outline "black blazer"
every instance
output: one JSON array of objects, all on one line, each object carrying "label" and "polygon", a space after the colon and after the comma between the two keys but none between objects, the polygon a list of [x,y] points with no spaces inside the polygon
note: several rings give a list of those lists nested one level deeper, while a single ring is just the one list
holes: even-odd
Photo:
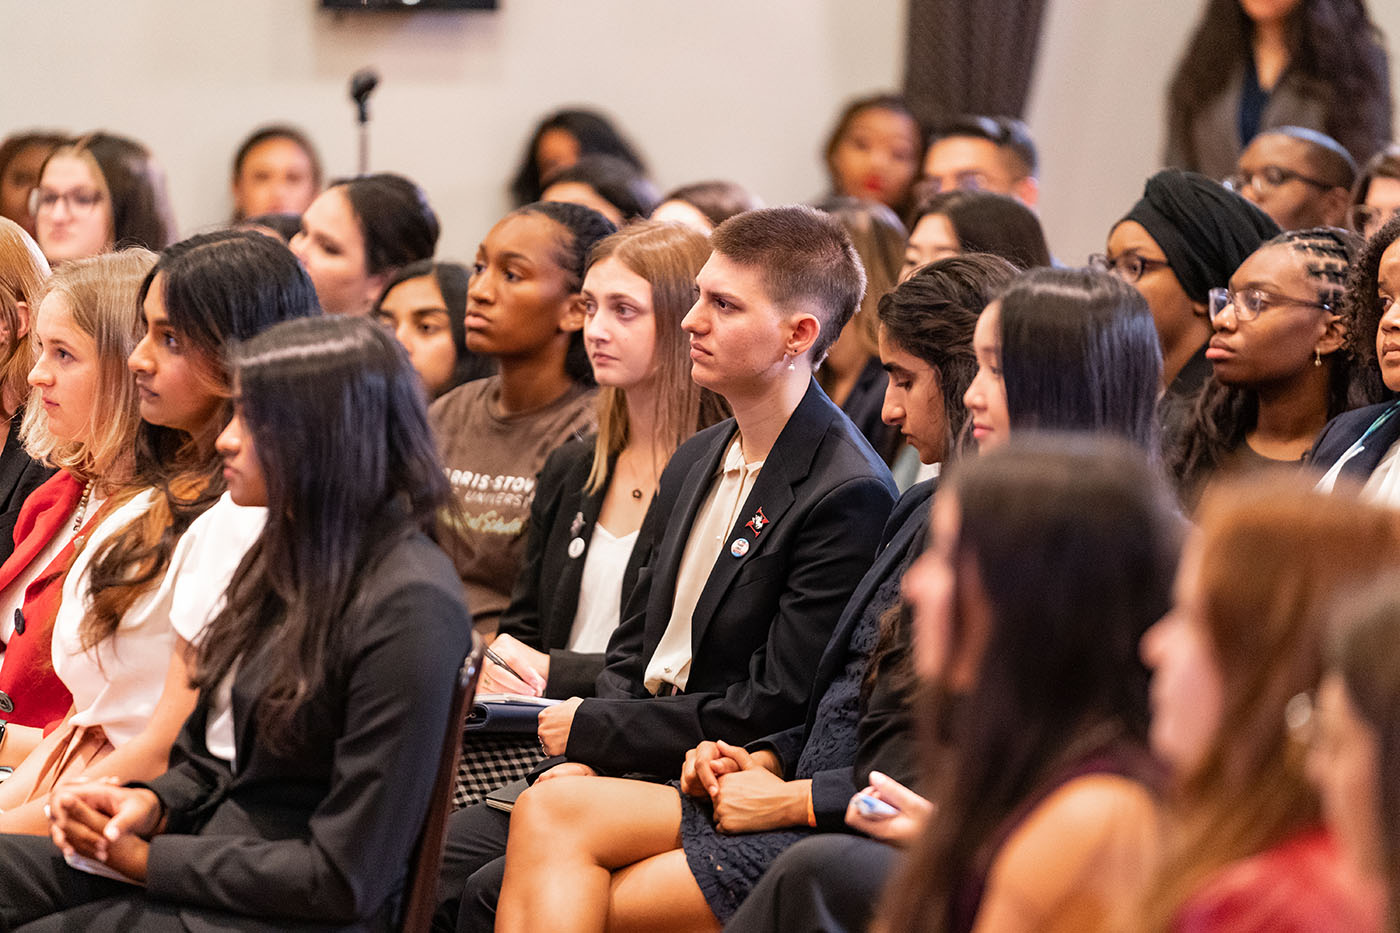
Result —
[{"label": "black blazer", "polygon": [[21,508],[27,497],[54,473],[54,469],[43,465],[29,457],[18,436],[23,416],[22,409],[10,419],[3,447],[0,451],[0,564],[9,557],[15,548],[14,531]]},{"label": "black blazer", "polygon": [[[678,450],[666,467],[646,521],[657,529],[655,543],[608,648],[607,666],[597,680],[597,698],[585,700],[575,713],[565,756],[604,772],[674,776],[689,749],[709,737],[743,743],[790,726],[802,719],[812,688],[812,674],[851,593],[873,560],[875,546],[896,494],[889,471],[854,426],[813,382],[774,444],[726,542],[745,539],[750,547],[738,557],[725,545],[700,596],[692,618],[693,660],[685,694],[654,698],[642,684],[645,669],[669,622],[679,566],[697,513],[711,487],[737,425],[731,418],[699,433]],[[760,508],[768,520],[757,533],[748,524]]]},{"label": "black blazer", "polygon": [[[1319,435],[1307,457],[1307,462],[1322,472],[1329,470],[1388,408],[1400,405],[1398,401],[1388,401],[1342,413],[1330,421]],[[1400,438],[1400,410],[1389,417],[1367,438],[1362,449],[1342,466],[1339,476],[1361,483],[1365,482],[1389,450]]]},{"label": "black blazer", "polygon": [[[929,480],[911,487],[900,497],[887,523],[879,555],[852,595],[818,665],[806,722],[752,743],[751,749],[767,748],[778,755],[788,779],[792,779],[808,738],[814,730],[822,697],[850,662],[850,637],[868,609],[873,598],[891,574],[902,574],[924,548],[927,536],[930,502],[938,480]],[[875,768],[904,783],[914,781],[918,775],[918,756],[908,699],[877,684],[868,704],[861,709],[855,766],[824,770],[812,775],[811,792],[818,830],[840,831],[845,829],[844,815],[850,799],[867,783],[869,770]]]},{"label": "black blazer", "polygon": [[[551,454],[540,471],[531,510],[524,561],[513,589],[510,605],[500,619],[498,632],[511,635],[534,649],[550,653],[549,678],[544,696],[557,698],[593,696],[595,680],[604,667],[604,653],[589,654],[565,650],[576,615],[583,568],[600,509],[612,480],[616,457],[611,458],[607,479],[598,493],[584,492],[594,456],[595,438],[569,441]],[[622,575],[623,597],[634,587],[642,558],[648,549],[646,526],[639,533]],[[571,557],[568,547],[575,538],[584,541],[584,550]]]},{"label": "black blazer", "polygon": [[415,533],[390,544],[370,565],[332,646],[327,678],[295,716],[295,747],[284,755],[273,752],[259,736],[252,708],[266,685],[258,656],[282,649],[274,639],[238,665],[232,690],[237,772],[209,754],[204,741],[209,703],[203,694],[172,750],[170,771],[148,784],[168,810],[167,828],[150,842],[147,887],[149,896],[188,907],[183,918],[190,930],[223,929],[202,919],[199,907],[255,917],[243,929],[282,929],[296,922],[339,925],[356,930],[390,929],[427,808],[456,676],[468,648],[472,629],[455,570],[446,555],[425,536]]}]

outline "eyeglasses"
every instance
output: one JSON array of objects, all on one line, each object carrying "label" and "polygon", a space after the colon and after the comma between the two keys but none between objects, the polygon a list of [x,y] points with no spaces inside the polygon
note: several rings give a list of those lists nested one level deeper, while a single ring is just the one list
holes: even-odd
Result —
[{"label": "eyeglasses", "polygon": [[1400,207],[1385,208],[1359,204],[1353,206],[1349,209],[1348,222],[1351,229],[1367,238],[1371,237],[1384,225],[1395,218],[1400,216]]},{"label": "eyeglasses", "polygon": [[1089,263],[1092,267],[1115,274],[1129,284],[1136,284],[1145,273],[1157,268],[1169,267],[1168,261],[1144,257],[1134,252],[1126,252],[1111,258],[1104,254],[1094,254],[1089,257]]},{"label": "eyeglasses", "polygon": [[1255,319],[1263,311],[1271,307],[1293,305],[1314,307],[1330,312],[1332,308],[1331,304],[1274,294],[1257,288],[1249,288],[1236,292],[1223,288],[1210,289],[1208,296],[1208,313],[1210,324],[1214,324],[1227,307],[1233,307],[1237,321],[1249,321]]},{"label": "eyeglasses", "polygon": [[89,215],[103,199],[103,193],[90,189],[76,189],[65,192],[57,192],[50,189],[37,188],[30,191],[29,206],[31,214],[36,215],[42,212],[50,212],[62,201],[73,215]]},{"label": "eyeglasses", "polygon": [[989,180],[986,174],[980,171],[970,170],[956,173],[948,177],[928,176],[923,181],[923,193],[928,194],[936,194],[954,190],[975,191],[989,190]]},{"label": "eyeglasses", "polygon": [[1324,190],[1338,186],[1276,165],[1268,165],[1256,171],[1242,171],[1226,178],[1223,182],[1224,186],[1242,195],[1247,188],[1252,189],[1256,196],[1267,196],[1276,188],[1290,181],[1297,180]]}]

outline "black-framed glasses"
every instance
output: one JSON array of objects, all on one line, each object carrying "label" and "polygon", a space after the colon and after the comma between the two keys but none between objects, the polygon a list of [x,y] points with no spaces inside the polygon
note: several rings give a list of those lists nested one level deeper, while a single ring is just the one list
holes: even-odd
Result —
[{"label": "black-framed glasses", "polygon": [[1252,189],[1257,196],[1265,196],[1281,185],[1296,180],[1324,190],[1338,186],[1277,165],[1269,165],[1254,171],[1241,171],[1226,178],[1223,183],[1229,189],[1241,194],[1247,189]]},{"label": "black-framed glasses", "polygon": [[1114,257],[1110,257],[1105,254],[1094,254],[1089,257],[1089,264],[1095,268],[1115,274],[1129,284],[1136,284],[1145,273],[1157,268],[1169,267],[1168,261],[1144,257],[1134,252],[1126,252]]},{"label": "black-framed glasses", "polygon": [[1389,221],[1400,216],[1400,207],[1386,208],[1362,204],[1357,204],[1348,209],[1348,223],[1351,229],[1367,238],[1372,236]]},{"label": "black-framed glasses", "polygon": [[29,208],[31,215],[52,211],[60,201],[64,202],[69,212],[75,215],[88,215],[102,202],[104,195],[99,191],[88,189],[76,189],[64,192],[60,192],[44,188],[33,188],[29,196]]},{"label": "black-framed glasses", "polygon": [[1214,288],[1208,292],[1208,313],[1210,324],[1214,324],[1227,307],[1233,307],[1237,321],[1250,321],[1258,317],[1260,313],[1272,307],[1293,305],[1313,307],[1331,312],[1332,304],[1280,295],[1256,288],[1247,288],[1236,292],[1225,288]]},{"label": "black-framed glasses", "polygon": [[989,180],[986,174],[979,170],[969,170],[956,173],[947,177],[933,175],[927,176],[923,179],[924,194],[934,194],[943,193],[955,190],[972,191],[983,191],[989,189]]}]

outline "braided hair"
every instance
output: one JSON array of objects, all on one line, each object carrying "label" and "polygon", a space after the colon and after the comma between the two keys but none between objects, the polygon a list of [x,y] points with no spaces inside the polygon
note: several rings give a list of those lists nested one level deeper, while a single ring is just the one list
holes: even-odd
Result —
[{"label": "braided hair", "polygon": [[[1206,481],[1243,442],[1257,421],[1259,396],[1255,388],[1223,384],[1213,374],[1207,381],[1179,435],[1168,439],[1165,457],[1184,502],[1194,505]],[[1363,243],[1356,234],[1334,227],[1315,227],[1282,234],[1264,243],[1259,249],[1286,246],[1301,258],[1319,301],[1330,311],[1340,313],[1348,275]],[[1328,355],[1331,364],[1327,411],[1328,420],[1353,406],[1350,397],[1356,369],[1354,351],[1347,345]]]},{"label": "braided hair", "polygon": [[[539,201],[516,209],[512,214],[537,214],[548,218],[562,228],[564,235],[558,238],[555,260],[567,275],[566,286],[572,294],[581,290],[587,265],[587,259],[594,245],[618,230],[610,220],[591,208],[571,203]],[[590,386],[595,385],[591,365],[586,354],[582,330],[572,333],[565,363],[566,374],[576,382]]]}]

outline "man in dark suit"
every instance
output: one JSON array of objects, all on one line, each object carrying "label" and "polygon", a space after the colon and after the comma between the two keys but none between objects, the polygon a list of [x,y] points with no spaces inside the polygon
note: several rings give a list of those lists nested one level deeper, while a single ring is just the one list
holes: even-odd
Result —
[{"label": "man in dark suit", "polygon": [[[789,207],[744,213],[719,226],[712,238],[714,252],[697,277],[698,299],[682,325],[690,336],[693,379],[727,398],[735,417],[692,437],[668,463],[647,519],[657,543],[640,572],[592,699],[572,698],[541,713],[538,737],[549,755],[541,781],[565,774],[635,774],[675,778],[688,750],[707,738],[747,741],[802,723],[820,657],[851,593],[869,566],[894,498],[894,486],[883,463],[849,421],[818,388],[810,375],[859,304],[864,274],[847,234],[833,220],[808,208]],[[453,818],[441,882],[440,929],[454,929],[453,915],[471,879],[460,929],[491,922],[474,915],[476,905],[492,906],[500,873],[508,817],[484,807],[461,811]]]}]

